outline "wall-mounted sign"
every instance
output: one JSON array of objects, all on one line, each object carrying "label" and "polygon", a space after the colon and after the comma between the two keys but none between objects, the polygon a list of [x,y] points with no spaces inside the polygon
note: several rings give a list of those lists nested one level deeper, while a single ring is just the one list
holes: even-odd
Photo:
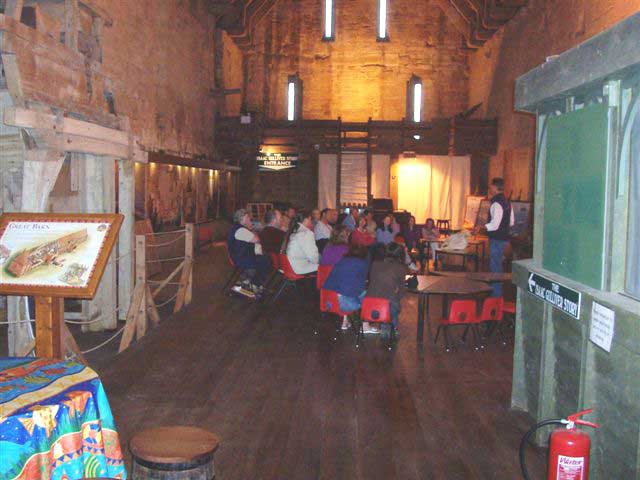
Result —
[{"label": "wall-mounted sign", "polygon": [[257,156],[258,171],[279,171],[297,168],[299,159],[298,153],[262,153]]},{"label": "wall-mounted sign", "polygon": [[530,273],[528,280],[528,289],[530,293],[542,299],[556,308],[573,317],[579,320],[580,314],[581,293],[534,273]]},{"label": "wall-mounted sign", "polygon": [[590,330],[590,340],[595,344],[604,349],[605,351],[610,352],[615,328],[615,312],[612,310],[596,302],[593,301]]},{"label": "wall-mounted sign", "polygon": [[11,295],[33,295],[80,298],[90,298],[94,296],[119,231],[124,216],[117,214],[55,214],[13,213],[0,216],[0,293]]}]

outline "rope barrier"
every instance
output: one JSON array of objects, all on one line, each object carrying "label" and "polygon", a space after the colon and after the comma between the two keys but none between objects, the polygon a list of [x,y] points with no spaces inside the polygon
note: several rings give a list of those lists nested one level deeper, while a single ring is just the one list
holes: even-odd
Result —
[{"label": "rope barrier", "polygon": [[81,353],[85,354],[90,353],[101,348],[106,345],[122,333],[126,326],[126,325],[122,327],[117,331],[117,332],[108,339],[96,346],[86,350],[81,351]]},{"label": "rope barrier", "polygon": [[[163,281],[151,280],[147,280],[147,283],[154,284],[159,284],[163,283]],[[180,282],[168,282],[164,285],[179,285],[182,283]]]},{"label": "rope barrier", "polygon": [[16,324],[33,323],[36,321],[34,320],[21,320],[19,321],[6,321],[0,322],[0,325],[12,325]]},{"label": "rope barrier", "polygon": [[179,230],[172,231],[166,232],[155,232],[143,234],[146,236],[154,236],[169,235],[179,233],[186,232],[186,229],[183,229]]},{"label": "rope barrier", "polygon": [[186,237],[186,235],[182,234],[175,239],[164,243],[159,244],[157,243],[151,243],[150,242],[149,247],[154,247],[154,248],[167,246],[173,244]]},{"label": "rope barrier", "polygon": [[181,257],[176,257],[164,259],[152,260],[146,260],[147,263],[157,263],[174,261],[183,260],[187,257],[183,256]]},{"label": "rope barrier", "polygon": [[[99,316],[92,320],[84,321],[79,321],[69,320],[65,319],[65,323],[67,323],[77,325],[89,325],[100,322],[103,318],[105,315],[104,313],[99,315]],[[116,308],[115,310],[111,312],[109,316],[116,315],[119,311],[120,313],[121,308]]]},{"label": "rope barrier", "polygon": [[[176,299],[178,292],[176,292],[176,294],[172,296],[169,300],[166,301],[161,304],[156,305],[156,308],[161,308]],[[147,308],[148,311],[151,308]]]}]

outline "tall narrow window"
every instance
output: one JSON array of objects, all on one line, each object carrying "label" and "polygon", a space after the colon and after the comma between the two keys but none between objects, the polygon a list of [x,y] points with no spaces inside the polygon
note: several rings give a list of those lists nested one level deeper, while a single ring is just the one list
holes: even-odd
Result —
[{"label": "tall narrow window", "polygon": [[334,40],[334,0],[324,0],[325,4],[324,15],[324,29],[323,40]]},{"label": "tall narrow window", "polygon": [[388,40],[387,23],[387,0],[378,0],[378,4],[379,8],[378,9],[378,40]]},{"label": "tall narrow window", "polygon": [[301,117],[302,105],[302,82],[297,74],[288,77],[287,86],[287,121],[293,121],[297,120]]},{"label": "tall narrow window", "polygon": [[421,78],[415,75],[413,75],[407,83],[407,117],[416,123],[420,123],[422,120],[423,88]]}]

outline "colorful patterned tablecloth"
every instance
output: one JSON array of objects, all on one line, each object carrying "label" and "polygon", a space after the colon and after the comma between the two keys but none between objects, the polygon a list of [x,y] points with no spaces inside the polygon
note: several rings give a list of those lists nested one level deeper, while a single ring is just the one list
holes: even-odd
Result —
[{"label": "colorful patterned tablecloth", "polygon": [[86,477],[106,477],[127,479],[117,432],[107,398],[98,375],[88,367],[71,361],[56,362],[49,360],[29,358],[0,358],[0,480],[74,480]]}]

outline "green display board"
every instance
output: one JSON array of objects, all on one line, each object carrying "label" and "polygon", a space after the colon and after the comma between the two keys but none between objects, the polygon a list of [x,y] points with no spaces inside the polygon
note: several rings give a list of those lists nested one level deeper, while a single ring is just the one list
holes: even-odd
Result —
[{"label": "green display board", "polygon": [[548,270],[595,288],[601,289],[603,285],[603,262],[607,150],[607,110],[605,106],[598,104],[549,119],[547,125],[547,147],[545,181],[544,228],[543,237],[543,267]]}]

